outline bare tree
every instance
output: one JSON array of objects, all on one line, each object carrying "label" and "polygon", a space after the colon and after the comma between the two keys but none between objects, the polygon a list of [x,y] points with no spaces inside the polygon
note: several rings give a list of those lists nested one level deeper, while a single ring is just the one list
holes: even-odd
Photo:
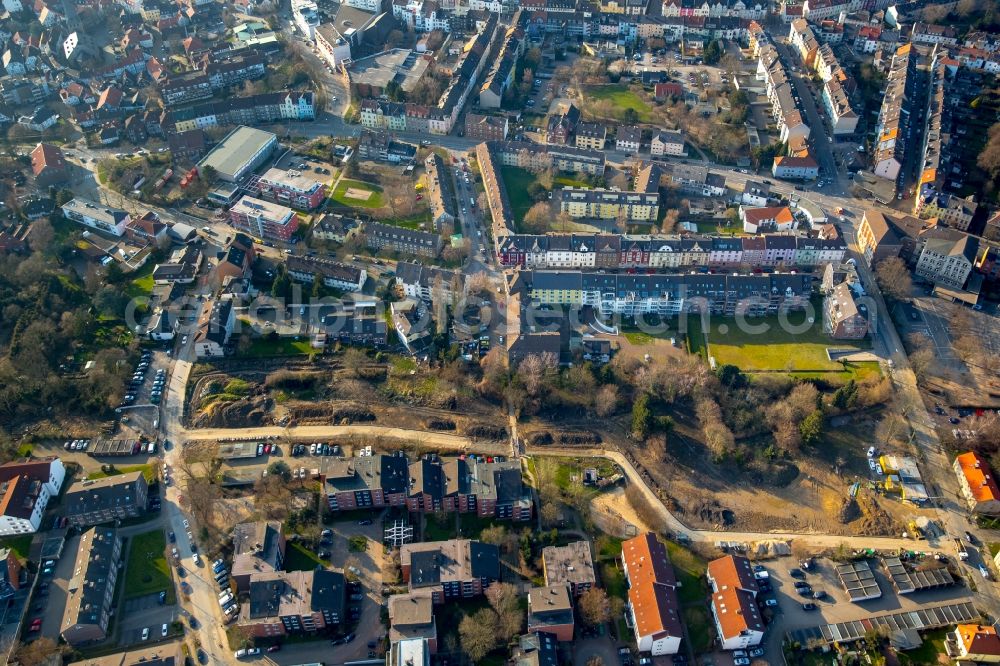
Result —
[{"label": "bare tree", "polygon": [[664,217],[661,227],[661,233],[668,234],[675,232],[680,219],[680,213],[677,209],[673,208],[667,211]]},{"label": "bare tree", "polygon": [[458,629],[462,649],[473,662],[479,662],[498,645],[496,627],[498,620],[497,613],[491,608],[483,608],[472,615],[465,615],[460,622]]},{"label": "bare tree", "polygon": [[546,202],[540,202],[533,205],[525,214],[522,225],[526,231],[534,233],[543,233],[548,230],[549,225],[553,218],[550,205]]},{"label": "bare tree", "polygon": [[910,272],[903,260],[898,257],[890,257],[880,261],[876,268],[876,279],[879,287],[885,295],[895,300],[901,300],[909,297],[912,291],[912,280]]},{"label": "bare tree", "polygon": [[599,388],[594,400],[594,411],[597,416],[603,418],[607,417],[614,413],[617,409],[619,401],[619,390],[616,384],[605,384]]},{"label": "bare tree", "polygon": [[16,654],[17,661],[23,666],[41,666],[50,662],[53,658],[62,653],[62,649],[51,638],[43,636],[29,643],[22,644]]},{"label": "bare tree", "polygon": [[493,582],[484,593],[498,617],[496,629],[502,641],[509,641],[520,633],[524,619],[524,614],[520,607],[517,589],[514,585],[507,583]]},{"label": "bare tree", "polygon": [[581,619],[586,625],[593,627],[609,621],[611,614],[611,608],[607,593],[601,588],[593,587],[581,595],[578,601],[578,607]]},{"label": "bare tree", "polygon": [[519,363],[517,372],[524,385],[528,395],[533,398],[540,395],[543,389],[550,379],[552,374],[558,365],[558,361],[552,353],[547,352],[542,354],[531,354]]}]

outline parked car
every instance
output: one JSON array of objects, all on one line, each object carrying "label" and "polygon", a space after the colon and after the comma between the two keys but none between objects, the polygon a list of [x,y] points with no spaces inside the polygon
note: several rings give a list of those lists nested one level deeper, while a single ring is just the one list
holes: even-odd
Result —
[{"label": "parked car", "polygon": [[805,611],[813,611],[817,609],[817,607],[815,603],[809,602],[807,602],[802,604],[802,609]]}]

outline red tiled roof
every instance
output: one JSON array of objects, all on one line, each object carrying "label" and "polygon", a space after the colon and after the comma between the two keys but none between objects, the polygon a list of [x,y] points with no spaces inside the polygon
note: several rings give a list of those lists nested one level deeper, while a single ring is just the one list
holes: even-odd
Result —
[{"label": "red tiled roof", "polygon": [[628,594],[638,633],[642,636],[661,634],[680,637],[683,632],[679,617],[679,604],[676,591],[677,581],[665,547],[653,533],[649,532],[624,542],[622,546],[622,558],[628,572],[630,586]]},{"label": "red tiled roof", "polygon": [[62,152],[60,148],[47,144],[39,143],[31,154],[31,158],[33,174],[37,177],[45,168],[60,169],[66,169],[66,163]]}]

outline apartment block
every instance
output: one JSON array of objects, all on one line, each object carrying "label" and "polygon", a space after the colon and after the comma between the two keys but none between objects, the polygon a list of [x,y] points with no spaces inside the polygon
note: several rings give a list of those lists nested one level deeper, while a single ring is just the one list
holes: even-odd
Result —
[{"label": "apartment block", "polygon": [[300,219],[296,211],[280,204],[244,195],[229,209],[229,222],[235,228],[257,238],[271,240],[288,241],[299,226]]},{"label": "apartment block", "polygon": [[145,512],[147,503],[148,483],[141,472],[132,472],[95,480],[83,480],[75,482],[64,494],[61,510],[71,524],[78,527],[100,524],[140,516]]},{"label": "apartment block", "polygon": [[711,609],[716,630],[722,649],[727,650],[743,649],[759,645],[763,639],[764,625],[756,601],[758,588],[750,562],[746,557],[738,555],[730,555],[709,562],[707,570],[707,579],[712,589],[711,602]]},{"label": "apartment block", "polygon": [[65,479],[65,468],[59,459],[54,457],[45,459],[16,461],[0,464],[0,536],[9,536],[37,532],[49,501],[54,497],[58,497]]},{"label": "apartment block", "polygon": [[648,652],[653,656],[678,654],[684,632],[680,617],[680,605],[677,593],[678,583],[665,546],[654,533],[647,532],[622,543],[622,564],[629,588],[627,610],[632,620],[631,624],[639,651]]},{"label": "apartment block", "polygon": [[562,584],[568,585],[572,596],[577,598],[596,585],[596,577],[589,541],[578,541],[570,543],[565,546],[548,546],[543,549],[542,554],[543,571],[546,586]]},{"label": "apartment block", "polygon": [[242,605],[238,625],[251,636],[259,638],[279,637],[291,634],[311,633],[336,627],[346,620],[345,577],[339,572],[320,568],[309,571],[280,571],[251,574],[248,593],[249,601]]},{"label": "apartment block", "polygon": [[912,53],[912,46],[908,44],[898,48],[893,56],[887,76],[887,84],[879,114],[876,129],[877,140],[871,160],[873,174],[890,181],[898,188],[902,167],[905,162],[907,151],[912,149],[910,142],[911,133],[910,118],[913,112],[912,108],[916,75],[916,54]]},{"label": "apartment block", "polygon": [[411,592],[422,591],[429,594],[436,605],[450,600],[471,598],[481,595],[490,584],[500,579],[500,562],[499,549],[493,545],[465,539],[405,544],[400,547],[400,563],[403,579],[408,585]]},{"label": "apartment block", "polygon": [[961,493],[972,513],[994,516],[1000,516],[1000,490],[993,471],[985,459],[972,451],[957,456],[953,464],[954,470],[958,479]]},{"label": "apartment block", "polygon": [[60,628],[60,634],[67,643],[75,647],[89,645],[106,639],[113,606],[114,595],[122,552],[122,542],[115,529],[108,527],[94,527],[81,534],[72,576],[66,590],[67,597]]}]

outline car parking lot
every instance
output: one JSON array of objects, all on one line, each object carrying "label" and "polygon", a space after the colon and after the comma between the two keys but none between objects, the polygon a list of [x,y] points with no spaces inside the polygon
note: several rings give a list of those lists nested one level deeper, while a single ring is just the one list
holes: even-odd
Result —
[{"label": "car parking lot", "polygon": [[[972,592],[960,582],[950,587],[917,592],[909,595],[898,595],[877,559],[868,559],[882,594],[880,598],[859,602],[851,602],[847,593],[841,585],[836,569],[838,563],[827,559],[817,559],[808,571],[799,566],[799,562],[792,558],[782,558],[762,563],[770,579],[771,592],[762,595],[765,599],[774,598],[778,606],[767,608],[774,615],[765,638],[768,656],[780,655],[780,644],[786,632],[796,629],[814,627],[824,624],[858,620],[875,615],[905,611],[915,611],[926,605],[934,605],[973,600]],[[795,586],[796,582],[807,584],[813,592],[824,592],[824,598],[818,599],[799,594]],[[933,550],[924,542],[914,542],[914,550]],[[814,603],[815,610],[804,610],[803,603]],[[958,563],[960,572],[969,565]],[[794,570],[801,570],[801,575],[793,575]]]}]

